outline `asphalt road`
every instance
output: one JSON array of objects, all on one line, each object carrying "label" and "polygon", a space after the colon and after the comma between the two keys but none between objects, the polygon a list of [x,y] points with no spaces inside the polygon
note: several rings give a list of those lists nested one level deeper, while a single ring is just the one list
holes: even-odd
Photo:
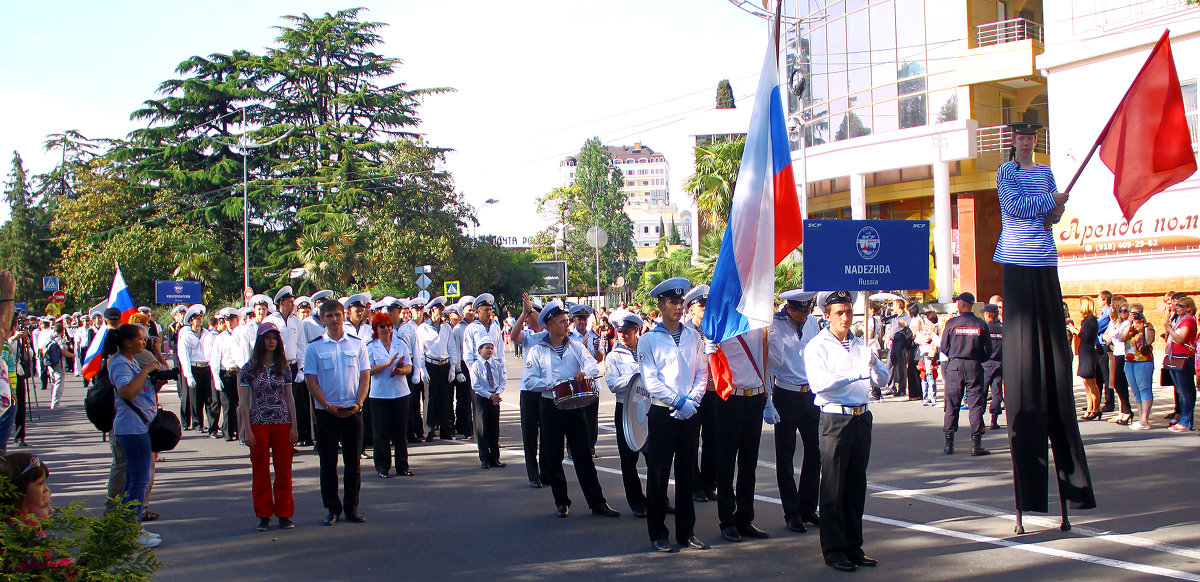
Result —
[{"label": "asphalt road", "polygon": [[[895,400],[871,406],[875,416],[864,549],[882,565],[845,575],[823,566],[816,529],[797,535],[785,529],[775,481],[773,431],[764,425],[757,482],[756,524],[771,533],[771,539],[730,543],[720,539],[715,502],[697,504],[697,536],[713,545],[711,550],[658,554],[650,550],[645,521],[631,516],[624,499],[612,423],[613,398],[603,391],[598,474],[608,501],[623,514],[619,519],[590,516],[571,467],[566,469],[574,507],[572,518],[556,519],[550,489],[530,489],[523,465],[516,400],[520,367],[513,362],[501,420],[504,469],[480,470],[474,441],[444,441],[410,446],[412,477],[381,480],[364,460],[361,509],[369,521],[322,527],[317,458],[310,448],[301,450],[294,462],[295,530],[257,532],[250,496],[250,466],[246,447],[190,433],[158,466],[150,507],[163,516],[146,526],[164,538],[156,553],[169,564],[157,573],[160,580],[576,580],[845,579],[849,577],[884,580],[1142,580],[1153,576],[1200,581],[1200,436],[1166,432],[1160,419],[1172,402],[1168,391],[1157,392],[1156,430],[1136,432],[1105,422],[1080,423],[1100,507],[1072,515],[1073,531],[1059,532],[1057,516],[1026,515],[1027,535],[1013,535],[1011,464],[1004,431],[992,431],[983,442],[994,454],[975,458],[966,454],[969,430],[959,431],[959,454],[942,455],[941,409]],[[28,431],[29,448],[49,463],[55,504],[83,497],[89,510],[101,509],[111,452],[83,415],[81,380],[68,376],[62,408],[47,410],[48,392],[38,392],[43,405]],[[166,389],[162,405],[177,411],[176,394]],[[1057,506],[1053,482],[1050,506]]]}]

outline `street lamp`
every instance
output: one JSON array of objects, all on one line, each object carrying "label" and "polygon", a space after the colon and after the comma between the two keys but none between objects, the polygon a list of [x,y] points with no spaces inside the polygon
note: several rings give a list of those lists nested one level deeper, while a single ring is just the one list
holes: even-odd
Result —
[{"label": "street lamp", "polygon": [[[500,200],[493,198],[487,198],[482,204],[480,211],[484,207],[496,204],[498,204]],[[473,225],[472,238],[477,238],[478,217]]]}]

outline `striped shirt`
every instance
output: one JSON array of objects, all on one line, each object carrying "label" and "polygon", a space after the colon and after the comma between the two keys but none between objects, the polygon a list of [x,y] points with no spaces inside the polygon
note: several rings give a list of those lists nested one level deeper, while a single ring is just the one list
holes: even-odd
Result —
[{"label": "striped shirt", "polygon": [[1056,209],[1053,194],[1058,190],[1050,168],[1041,164],[1032,169],[1023,169],[1015,162],[1010,161],[1001,165],[997,172],[997,193],[1001,209],[1002,231],[993,258],[997,263],[1036,267],[1057,265],[1057,253],[1051,230],[1044,228],[1045,219]]}]

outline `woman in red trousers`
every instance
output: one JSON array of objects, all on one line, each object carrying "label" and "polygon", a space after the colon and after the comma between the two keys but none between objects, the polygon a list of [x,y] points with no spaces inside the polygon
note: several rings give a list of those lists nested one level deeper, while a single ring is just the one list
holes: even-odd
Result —
[{"label": "woman in red trousers", "polygon": [[[239,414],[240,432],[250,449],[252,468],[252,494],[255,513],[259,520],[256,530],[269,531],[271,515],[277,516],[280,529],[294,529],[294,507],[291,482],[293,447],[298,439],[294,401],[291,388],[293,376],[285,357],[279,330],[272,322],[260,323],[250,361],[239,372]],[[271,478],[271,466],[272,460],[275,472],[273,485]]]}]

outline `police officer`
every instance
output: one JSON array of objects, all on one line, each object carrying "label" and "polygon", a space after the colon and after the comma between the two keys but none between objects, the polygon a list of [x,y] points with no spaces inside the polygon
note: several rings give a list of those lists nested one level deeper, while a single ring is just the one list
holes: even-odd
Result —
[{"label": "police officer", "polygon": [[605,361],[605,380],[609,389],[617,397],[613,416],[622,477],[626,498],[634,517],[646,517],[646,501],[637,467],[639,452],[629,447],[624,427],[624,416],[625,396],[635,376],[640,375],[640,368],[637,355],[637,344],[643,322],[637,315],[622,309],[617,309],[609,315],[610,322],[616,331],[616,342]]},{"label": "police officer", "polygon": [[[697,502],[717,501],[717,433],[718,397],[716,391],[715,378],[710,374],[706,387],[706,393],[701,402],[698,414],[701,426],[698,459],[693,479],[693,499]],[[705,351],[704,358],[711,358],[720,348],[706,337],[701,326],[704,315],[709,286],[701,284],[691,289],[685,297],[685,308],[684,325],[696,331],[704,340]]]},{"label": "police officer", "polygon": [[965,401],[969,407],[972,445],[971,456],[977,456],[990,454],[980,443],[986,428],[983,421],[984,399],[983,365],[992,349],[990,331],[986,323],[971,311],[975,300],[973,293],[965,292],[953,297],[960,314],[948,321],[942,335],[940,350],[949,358],[945,368],[945,418],[944,423],[945,441],[944,454],[952,454],[954,447],[954,434],[958,428],[960,406]]},{"label": "police officer", "polygon": [[542,396],[530,383],[529,348],[542,341],[548,332],[541,329],[538,320],[543,305],[531,298],[526,292],[522,296],[522,311],[515,324],[511,336],[512,342],[524,352],[525,362],[523,368],[519,406],[523,448],[527,474],[532,488],[542,488],[538,458],[539,440],[541,429],[540,409]]},{"label": "police officer", "polygon": [[827,565],[839,571],[854,571],[860,566],[876,566],[878,561],[865,555],[862,546],[862,517],[865,507],[867,483],[866,473],[871,445],[872,415],[867,406],[872,387],[887,385],[889,367],[849,330],[853,319],[853,299],[848,291],[835,291],[819,300],[830,326],[818,333],[804,348],[805,370],[815,403],[821,410],[820,441],[821,463],[820,503],[820,539],[823,556]]},{"label": "police officer", "polygon": [[704,341],[701,335],[681,323],[684,307],[684,296],[692,286],[686,278],[676,277],[662,282],[651,290],[651,297],[656,299],[663,320],[639,340],[638,353],[642,376],[653,403],[648,414],[647,467],[647,518],[648,533],[655,551],[676,552],[669,540],[670,533],[665,523],[668,484],[673,462],[675,470],[676,511],[675,515],[676,539],[681,545],[700,550],[709,549],[708,545],[694,536],[695,510],[691,492],[699,439],[700,423],[696,415],[708,381],[708,368],[704,353]]},{"label": "police officer", "polygon": [[988,359],[982,363],[984,388],[990,392],[991,401],[989,407],[991,418],[990,429],[1000,429],[998,418],[1003,408],[1003,385],[1002,360],[1003,326],[1000,320],[1000,311],[998,305],[990,303],[983,308],[984,318],[989,331],[991,347],[988,353]]},{"label": "police officer", "polygon": [[[774,433],[777,481],[786,524],[789,530],[799,533],[807,532],[806,522],[815,526],[820,524],[817,513],[820,479],[820,453],[819,438],[820,410],[816,407],[806,371],[804,359],[805,347],[821,332],[816,318],[812,314],[816,293],[795,289],[781,293],[779,297],[785,301],[784,308],[776,314],[768,331],[768,353],[773,381],[768,390],[768,401],[764,411],[765,420],[774,425]],[[803,446],[803,457],[798,487],[795,477],[793,463],[798,432]]]},{"label": "police officer", "polygon": [[[611,508],[604,497],[590,453],[586,420],[581,409],[562,410],[555,405],[552,388],[562,382],[598,376],[599,372],[596,361],[582,344],[568,337],[569,322],[568,315],[561,301],[554,300],[543,309],[539,316],[539,324],[546,328],[548,334],[528,349],[526,366],[530,388],[542,393],[539,412],[543,431],[540,450],[541,464],[541,480],[551,485],[558,518],[568,518],[571,501],[567,493],[567,483],[563,467],[563,442],[565,438],[574,460],[575,471],[586,500],[593,514],[610,517],[618,517],[619,513]],[[486,331],[477,331],[481,337],[491,337]],[[482,320],[483,313],[476,308]]]}]

